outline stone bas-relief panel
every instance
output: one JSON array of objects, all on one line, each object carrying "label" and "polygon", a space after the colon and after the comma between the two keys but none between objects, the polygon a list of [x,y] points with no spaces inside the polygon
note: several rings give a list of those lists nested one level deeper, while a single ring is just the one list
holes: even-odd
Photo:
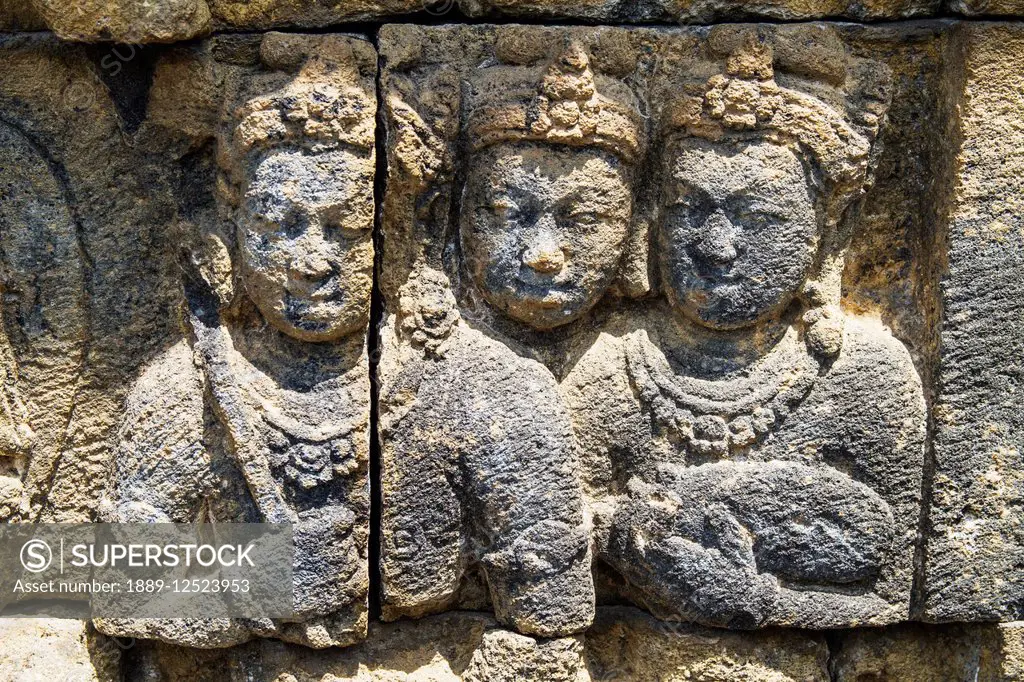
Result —
[{"label": "stone bas-relief panel", "polygon": [[[349,644],[364,637],[367,623],[369,508],[368,461],[370,394],[366,337],[372,281],[372,247],[376,53],[367,40],[346,37],[269,34],[200,47],[169,62],[218,83],[216,125],[204,134],[187,127],[196,123],[173,99],[175,79],[159,68],[151,117],[213,148],[217,169],[190,179],[189,196],[205,181],[218,188],[208,205],[193,206],[180,225],[187,235],[182,338],[150,362],[132,388],[115,442],[113,478],[100,510],[101,520],[124,522],[256,522],[293,524],[295,541],[294,619],[287,621],[102,620],[97,626],[108,635],[152,637],[194,646],[226,646],[256,635],[278,637],[316,647]],[[198,161],[190,172],[202,174]]]},{"label": "stone bas-relief panel", "polygon": [[490,602],[499,621],[526,634],[566,635],[588,627],[598,597],[589,566],[593,561],[602,587],[669,619],[740,628],[783,625],[819,628],[897,622],[909,614],[923,466],[926,413],[922,385],[908,350],[873,316],[855,314],[842,306],[843,261],[877,160],[875,141],[885,123],[893,74],[884,63],[855,55],[835,28],[742,26],[686,30],[388,26],[380,34],[388,158],[381,285],[386,311],[379,371],[382,468],[382,599],[385,619]]}]

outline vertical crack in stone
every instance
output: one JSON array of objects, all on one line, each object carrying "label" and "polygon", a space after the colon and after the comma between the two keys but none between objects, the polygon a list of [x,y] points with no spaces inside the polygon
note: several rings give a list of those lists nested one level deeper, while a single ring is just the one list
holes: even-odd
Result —
[{"label": "vertical crack in stone", "polygon": [[922,236],[923,244],[920,250],[926,260],[919,298],[926,306],[925,316],[931,323],[925,326],[928,336],[922,345],[925,358],[922,368],[922,380],[927,409],[926,434],[917,545],[914,561],[914,582],[911,594],[910,618],[917,619],[923,617],[927,596],[926,586],[933,489],[937,465],[935,446],[935,404],[940,391],[938,369],[942,351],[940,333],[945,318],[941,300],[941,282],[946,272],[949,223],[956,178],[957,157],[961,144],[959,115],[965,80],[963,71],[964,47],[955,32],[947,32],[943,38],[943,70],[947,75],[936,98],[941,111],[939,118],[945,134],[936,136],[929,153],[934,155],[934,165],[942,175],[935,182],[943,191],[936,193],[945,199],[931,204],[930,230]]},{"label": "vertical crack in stone", "polygon": [[377,372],[380,356],[380,328],[384,323],[384,307],[380,284],[384,236],[382,225],[387,166],[385,111],[382,89],[381,76],[383,66],[378,44],[378,32],[373,30],[369,36],[377,51],[378,67],[376,77],[377,114],[375,135],[376,143],[376,169],[374,183],[375,212],[373,233],[374,253],[374,280],[371,295],[370,322],[367,334],[369,364],[368,368],[371,388],[370,409],[370,483],[371,493],[370,536],[368,553],[369,567],[369,615],[371,620],[379,619],[381,611],[380,539],[381,535],[381,457],[378,433],[379,413],[378,401],[379,391]]}]

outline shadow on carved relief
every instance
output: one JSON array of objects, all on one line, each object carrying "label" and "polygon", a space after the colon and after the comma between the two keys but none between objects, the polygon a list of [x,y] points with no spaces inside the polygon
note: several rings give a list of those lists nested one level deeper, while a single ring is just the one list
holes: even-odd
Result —
[{"label": "shadow on carved relief", "polygon": [[224,620],[204,622],[105,620],[97,624],[107,634],[153,637],[184,644],[222,647],[260,634],[318,647],[349,644],[364,637],[367,625],[368,461],[369,387],[365,341],[371,290],[376,56],[370,44],[354,38],[266,35],[256,64],[218,63],[212,68],[223,84],[220,134],[216,137],[218,198],[215,216],[200,210],[189,226],[194,233],[185,257],[184,339],[147,367],[132,391],[116,447],[116,472],[102,510],[105,520],[128,522],[260,522],[293,524],[295,539],[294,622]]},{"label": "shadow on carved relief", "polygon": [[83,256],[79,248],[77,226],[68,202],[68,189],[46,154],[18,128],[0,121],[0,275],[0,410],[0,521],[38,521],[62,456],[84,352],[87,319]]},{"label": "shadow on carved relief", "polygon": [[[483,572],[498,619],[524,632],[551,636],[586,629],[596,598],[588,562],[612,568],[615,591],[665,618],[738,628],[780,624],[822,628],[897,621],[908,617],[926,419],[920,381],[906,349],[877,321],[848,314],[840,306],[844,256],[877,152],[873,144],[888,108],[888,69],[848,54],[839,35],[827,27],[738,27],[704,30],[532,29],[531,41],[516,40],[518,28],[387,28],[382,35],[389,160],[383,287],[388,312],[382,340],[383,598],[385,617],[416,616],[466,602],[474,569]],[[803,38],[831,46],[823,67],[773,45]]]}]

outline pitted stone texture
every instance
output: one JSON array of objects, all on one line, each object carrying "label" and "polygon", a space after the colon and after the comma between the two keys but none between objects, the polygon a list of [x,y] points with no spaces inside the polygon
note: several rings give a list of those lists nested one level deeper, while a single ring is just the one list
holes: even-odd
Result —
[{"label": "pitted stone texture", "polygon": [[207,0],[218,28],[252,30],[293,27],[310,28],[330,26],[344,22],[361,21],[370,21],[424,11],[443,4],[446,0]]},{"label": "pitted stone texture", "polygon": [[946,6],[949,11],[969,17],[975,16],[1002,16],[1018,18],[1024,17],[1024,1],[1020,0],[946,0]]},{"label": "pitted stone texture", "polygon": [[22,31],[43,30],[47,27],[35,10],[31,0],[6,0],[0,7],[0,31]]},{"label": "pitted stone texture", "polygon": [[1024,616],[1024,526],[1021,522],[1024,505],[1024,415],[1020,405],[1024,384],[1024,335],[1021,330],[1024,308],[1019,292],[1024,262],[1024,159],[1019,152],[1024,108],[1018,64],[1024,57],[1024,30],[1017,25],[964,24],[956,28],[950,60],[963,65],[962,86],[956,90],[957,126],[950,137],[958,140],[948,203],[948,234],[940,247],[945,249],[945,270],[942,288],[941,356],[936,376],[937,393],[934,400],[935,467],[929,520],[924,587],[924,617],[932,621],[1011,620]]},{"label": "pitted stone texture", "polygon": [[156,0],[149,2],[138,0],[5,0],[0,9],[0,30],[39,30],[48,28],[67,40],[86,42],[147,43],[170,43],[188,40],[215,31],[265,30],[275,28],[324,28],[348,22],[374,21],[422,12],[442,14],[453,6],[455,0]]},{"label": "pitted stone texture", "polygon": [[190,39],[210,31],[210,11],[205,0],[161,0],[157,2],[142,2],[134,0],[32,0],[36,10],[50,29],[66,40],[90,42],[147,43],[166,43]]},{"label": "pitted stone texture", "polygon": [[743,633],[704,628],[677,622],[661,622],[631,608],[599,608],[596,624],[585,636],[590,679],[595,681],[624,682],[646,680],[722,682],[823,682],[830,679],[827,668],[828,648],[822,636],[800,631],[775,629],[754,633]]},{"label": "pitted stone texture", "polygon": [[[199,647],[229,646],[260,634],[318,647],[347,645],[364,638],[367,625],[369,509],[369,376],[366,337],[371,296],[376,53],[368,41],[351,37],[269,33],[262,36],[228,37],[169,53],[156,66],[145,133],[160,137],[183,152],[178,220],[185,279],[181,334],[146,366],[132,387],[115,441],[113,476],[100,512],[110,522],[257,522],[293,524],[295,538],[293,620],[102,620],[96,626],[110,635],[153,638]],[[189,106],[181,107],[181,88],[190,88]]]},{"label": "pitted stone texture", "polygon": [[22,682],[115,682],[122,679],[124,653],[130,643],[116,643],[91,630],[85,622],[67,619],[3,618],[0,623],[0,679]]},{"label": "pitted stone texture", "polygon": [[819,19],[889,20],[936,15],[941,10],[941,0],[874,0],[870,2],[852,2],[848,0],[821,0],[817,2],[756,0],[656,0],[645,2],[622,2],[618,0],[585,0],[574,2],[567,0],[457,0],[462,11],[473,17],[587,20],[611,23],[690,23],[695,24],[742,20],[782,20],[793,21]]},{"label": "pitted stone texture", "polygon": [[261,682],[637,682],[645,680],[724,682],[816,682],[828,680],[826,665],[827,647],[821,637],[794,632],[734,633],[659,622],[629,607],[600,610],[595,627],[584,636],[540,640],[501,629],[494,621],[480,614],[455,612],[412,621],[371,627],[368,641],[347,649],[312,652],[301,647],[264,641],[222,651],[196,651],[145,642],[130,652],[125,682],[214,682],[225,678]]},{"label": "pitted stone texture", "polygon": [[888,682],[911,680],[918,682],[945,682],[951,680],[969,680],[979,682],[1015,682],[1024,679],[1024,664],[1020,623],[995,625],[981,623],[934,626],[906,624],[883,629],[868,629],[845,632],[835,639],[830,664],[835,682],[861,682],[865,680]]},{"label": "pitted stone texture", "polygon": [[[871,56],[880,42],[905,40],[890,30],[738,25],[692,30],[515,27],[385,27],[380,38],[389,153],[381,280],[386,310],[380,365],[383,517],[382,570],[385,617],[416,616],[479,599],[478,576],[482,572],[500,621],[528,633],[552,627],[535,614],[561,618],[554,635],[585,627],[588,586],[579,579],[580,531],[588,532],[599,565],[616,570],[619,594],[667,619],[746,628],[780,625],[835,627],[896,622],[909,615],[924,450],[925,407],[920,379],[908,349],[881,323],[883,305],[844,310],[843,263],[880,151],[872,144],[883,128],[896,74],[911,84],[924,56],[893,55],[891,68]],[[887,288],[853,282],[846,290],[889,298]],[[894,153],[915,153],[921,141],[895,138]],[[920,34],[907,41],[927,55],[936,36]],[[919,191],[897,181],[894,197]]]},{"label": "pitted stone texture", "polygon": [[[110,466],[109,438],[121,414],[127,386],[140,365],[157,353],[173,328],[173,263],[166,258],[166,227],[171,221],[175,202],[169,186],[170,164],[141,156],[121,102],[115,101],[92,67],[84,48],[65,44],[50,35],[8,36],[0,40],[0,112],[0,265],[4,277],[0,357],[4,414],[0,419],[0,472],[3,476],[3,520],[82,522],[92,519]],[[7,503],[7,494],[19,486],[23,495],[17,509]],[[159,158],[159,144],[150,149]]]}]

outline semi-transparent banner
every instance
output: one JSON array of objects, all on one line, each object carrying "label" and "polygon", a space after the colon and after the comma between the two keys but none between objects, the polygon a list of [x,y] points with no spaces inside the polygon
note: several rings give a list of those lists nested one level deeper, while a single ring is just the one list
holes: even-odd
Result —
[{"label": "semi-transparent banner", "polygon": [[293,613],[293,564],[295,555],[291,524],[133,524],[0,524],[0,616],[90,618],[290,618]]}]

